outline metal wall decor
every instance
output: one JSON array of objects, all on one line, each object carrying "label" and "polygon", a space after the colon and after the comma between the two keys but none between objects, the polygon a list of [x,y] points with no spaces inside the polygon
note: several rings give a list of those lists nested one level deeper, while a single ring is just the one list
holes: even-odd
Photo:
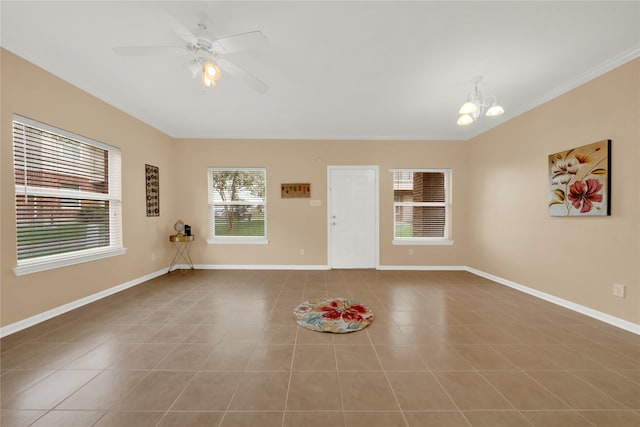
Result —
[{"label": "metal wall decor", "polygon": [[145,164],[146,190],[146,213],[147,217],[160,216],[159,203],[159,168],[151,165]]}]

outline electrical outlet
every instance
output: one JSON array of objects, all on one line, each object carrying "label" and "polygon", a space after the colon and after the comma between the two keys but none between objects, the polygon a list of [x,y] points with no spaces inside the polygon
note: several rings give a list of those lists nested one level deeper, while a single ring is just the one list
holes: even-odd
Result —
[{"label": "electrical outlet", "polygon": [[614,282],[613,287],[613,295],[619,297],[624,298],[625,296],[625,285],[619,284],[615,284]]},{"label": "electrical outlet", "polygon": [[305,251],[304,249],[300,249],[299,252],[300,255],[305,255]]}]

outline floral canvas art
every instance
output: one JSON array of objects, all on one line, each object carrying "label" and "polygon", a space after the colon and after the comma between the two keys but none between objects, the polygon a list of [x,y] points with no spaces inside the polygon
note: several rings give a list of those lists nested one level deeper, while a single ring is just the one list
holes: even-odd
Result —
[{"label": "floral canvas art", "polygon": [[610,153],[611,140],[605,140],[594,143],[549,155],[550,202],[548,206],[549,216],[605,216],[610,215]]}]

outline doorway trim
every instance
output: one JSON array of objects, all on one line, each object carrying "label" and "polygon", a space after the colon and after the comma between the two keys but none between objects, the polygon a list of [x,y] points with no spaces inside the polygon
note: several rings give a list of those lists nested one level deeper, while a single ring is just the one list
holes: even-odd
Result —
[{"label": "doorway trim", "polygon": [[379,165],[327,165],[327,253],[327,262],[329,270],[333,268],[332,245],[332,234],[331,223],[332,201],[331,176],[332,170],[347,170],[351,169],[364,170],[372,170],[374,173],[374,207],[375,205],[374,236],[375,245],[374,252],[375,257],[374,264],[374,269],[378,270],[380,266],[380,255],[379,251],[380,245],[379,238],[380,220],[379,195]]}]

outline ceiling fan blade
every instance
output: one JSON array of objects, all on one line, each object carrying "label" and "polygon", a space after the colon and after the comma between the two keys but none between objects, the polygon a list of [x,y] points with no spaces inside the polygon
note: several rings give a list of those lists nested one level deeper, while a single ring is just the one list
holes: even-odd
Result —
[{"label": "ceiling fan blade", "polygon": [[239,34],[219,39],[212,42],[213,50],[221,54],[227,54],[235,52],[257,49],[263,47],[267,44],[267,37],[260,31],[252,31],[245,33]]},{"label": "ceiling fan blade", "polygon": [[217,64],[223,71],[228,73],[232,76],[242,81],[250,87],[255,90],[259,93],[263,94],[268,91],[268,85],[257,78],[240,67],[233,63],[225,59],[217,59]]},{"label": "ceiling fan blade", "polygon": [[112,51],[121,56],[147,56],[171,54],[177,54],[175,55],[190,53],[190,50],[184,47],[170,46],[123,46],[119,47],[114,47]]}]

